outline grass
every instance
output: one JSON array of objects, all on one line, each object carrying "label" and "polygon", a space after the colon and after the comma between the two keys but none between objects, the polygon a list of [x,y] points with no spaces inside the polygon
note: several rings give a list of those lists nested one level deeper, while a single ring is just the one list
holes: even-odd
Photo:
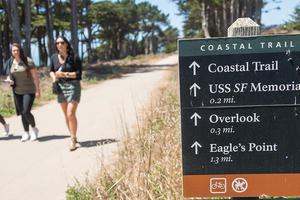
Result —
[{"label": "grass", "polygon": [[7,117],[11,115],[15,114],[14,104],[12,94],[10,92],[6,91],[0,89],[0,104],[1,104],[0,108],[0,112],[2,116]]},{"label": "grass", "polygon": [[[158,55],[146,55],[134,57],[129,57],[121,60],[117,60],[106,62],[101,62],[89,65],[85,64],[83,65],[82,88],[84,89],[88,88],[105,80],[111,79],[122,76],[122,74],[133,72],[140,68],[146,67],[149,64],[156,59],[161,58],[168,56],[167,54],[162,54]],[[35,99],[33,107],[35,108],[43,105],[50,102],[52,100],[56,99],[56,95],[52,94],[52,84],[49,75],[49,68],[45,67],[38,67],[38,74],[40,82],[41,98],[39,99]],[[0,87],[0,113],[5,117],[9,117],[15,115],[15,110],[12,92],[10,87],[1,82],[5,77],[0,77],[1,84]]]},{"label": "grass", "polygon": [[182,193],[181,185],[182,181],[180,129],[179,97],[178,90],[177,67],[173,67],[168,77],[164,82],[162,86],[157,92],[148,109],[143,112],[144,114],[140,119],[138,116],[138,125],[134,133],[128,133],[128,130],[124,130],[127,137],[121,144],[114,163],[99,170],[99,175],[93,180],[87,180],[83,183],[77,182],[72,186],[69,187],[66,193],[69,200],[78,199],[90,200],[99,199],[119,200],[122,199],[182,199]]}]

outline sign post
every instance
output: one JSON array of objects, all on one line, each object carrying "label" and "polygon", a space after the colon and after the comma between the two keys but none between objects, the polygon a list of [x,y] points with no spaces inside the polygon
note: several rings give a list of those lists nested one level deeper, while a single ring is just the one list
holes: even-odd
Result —
[{"label": "sign post", "polygon": [[300,143],[300,74],[297,66],[300,62],[300,35],[282,35],[278,36],[265,36],[207,39],[179,40],[180,87],[183,171],[183,190],[185,198],[210,197],[231,197],[268,196],[300,196]]}]

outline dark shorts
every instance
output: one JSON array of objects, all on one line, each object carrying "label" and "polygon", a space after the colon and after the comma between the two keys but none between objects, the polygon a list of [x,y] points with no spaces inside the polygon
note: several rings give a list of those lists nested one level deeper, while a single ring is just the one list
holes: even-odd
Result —
[{"label": "dark shorts", "polygon": [[79,103],[80,102],[81,92],[81,88],[80,81],[78,80],[71,80],[73,81],[61,82],[58,83],[62,91],[62,93],[57,96],[58,103],[69,102],[75,101]]}]

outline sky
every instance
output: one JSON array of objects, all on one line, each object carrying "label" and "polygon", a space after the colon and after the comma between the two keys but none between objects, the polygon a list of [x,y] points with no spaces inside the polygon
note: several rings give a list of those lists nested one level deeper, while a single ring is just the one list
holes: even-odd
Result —
[{"label": "sky", "polygon": [[[300,5],[300,0],[282,0],[281,3],[274,3],[270,0],[268,0],[269,3],[264,7],[263,11],[265,11],[269,10],[269,12],[263,12],[262,17],[262,23],[267,26],[277,24],[283,24],[287,21],[291,20],[292,19],[290,15],[294,13],[295,7],[298,5]],[[282,7],[281,8],[280,10],[273,9],[278,6]]]},{"label": "sky", "polygon": [[[281,0],[281,2],[282,3],[275,3],[274,4],[272,0],[267,0],[268,4],[264,7],[262,15],[262,24],[266,26],[268,26],[278,24],[283,24],[287,21],[291,19],[290,15],[294,12],[295,8],[299,3],[300,5],[300,0]],[[170,22],[173,27],[177,27],[180,31],[182,37],[182,27],[184,18],[183,17],[178,15],[178,9],[176,4],[171,0],[148,0],[151,4],[156,5],[157,5],[160,10],[165,14],[169,14],[169,18]],[[144,1],[146,0],[136,0],[136,4]],[[281,8],[280,10],[273,9],[278,6],[282,7]],[[268,11],[269,12],[264,12],[264,11]]]}]

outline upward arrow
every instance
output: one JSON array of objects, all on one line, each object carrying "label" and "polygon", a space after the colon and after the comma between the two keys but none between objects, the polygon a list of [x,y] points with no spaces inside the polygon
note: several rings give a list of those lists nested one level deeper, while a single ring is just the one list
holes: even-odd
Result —
[{"label": "upward arrow", "polygon": [[196,140],[194,144],[193,142],[193,146],[192,144],[191,148],[195,148],[195,153],[197,156],[198,152],[198,148],[201,148],[202,147],[201,144],[199,144]]},{"label": "upward arrow", "polygon": [[193,74],[195,77],[196,73],[196,69],[201,67],[200,66],[200,65],[194,61],[193,62],[189,67],[189,68],[193,68]]},{"label": "upward arrow", "polygon": [[201,90],[200,89],[200,88],[195,82],[190,88],[191,91],[192,89],[194,93],[194,97],[198,96],[197,95],[197,89]]},{"label": "upward arrow", "polygon": [[202,118],[201,117],[200,114],[199,116],[196,112],[189,118],[192,119],[194,118],[194,125],[197,126],[197,120]]}]

